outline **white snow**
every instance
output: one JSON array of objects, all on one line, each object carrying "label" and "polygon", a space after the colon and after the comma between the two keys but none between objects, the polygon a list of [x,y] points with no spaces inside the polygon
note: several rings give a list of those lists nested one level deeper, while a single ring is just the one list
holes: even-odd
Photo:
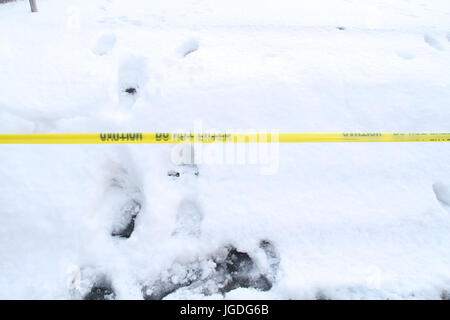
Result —
[{"label": "white snow", "polygon": [[[239,150],[253,150],[251,146],[196,145],[197,165],[172,163],[173,145],[0,145],[0,299],[81,299],[97,279],[106,279],[113,287],[116,299],[142,299],[145,287],[163,279],[179,285],[195,278],[190,268],[202,270],[200,285],[183,286],[165,297],[169,299],[313,299],[321,297],[336,299],[437,299],[450,288],[450,146],[446,143],[286,144],[268,150],[270,163],[239,163]],[[450,2],[446,0],[297,1],[293,0],[214,0],[38,0],[39,13],[30,13],[28,1],[0,4],[0,133],[134,132],[181,131],[201,128],[205,131],[355,132],[450,132]],[[215,257],[223,258],[223,248],[231,245],[249,254],[256,266],[254,270],[274,281],[270,291],[239,287],[221,296],[213,270]],[[143,204],[130,239],[111,237],[111,231],[126,224],[116,214],[132,198]],[[277,253],[269,256],[259,245],[261,240],[269,240]],[[223,152],[225,164],[210,162]],[[167,176],[170,170],[181,173],[179,177]]]}]

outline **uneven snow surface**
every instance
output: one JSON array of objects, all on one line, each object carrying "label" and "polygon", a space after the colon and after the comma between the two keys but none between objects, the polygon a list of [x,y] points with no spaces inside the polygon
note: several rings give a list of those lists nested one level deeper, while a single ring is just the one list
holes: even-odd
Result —
[{"label": "uneven snow surface", "polygon": [[[148,145],[0,145],[0,298],[5,299],[224,299],[385,299],[448,298],[450,292],[450,145],[446,143],[315,143],[268,146],[198,145],[194,146]],[[446,0],[319,0],[315,1],[269,0],[37,0],[39,12],[30,14],[28,0],[0,4],[0,133],[147,132],[201,129],[205,131],[356,132],[450,132],[450,2]],[[269,154],[267,162],[251,161],[246,155],[256,151],[258,155]]]}]

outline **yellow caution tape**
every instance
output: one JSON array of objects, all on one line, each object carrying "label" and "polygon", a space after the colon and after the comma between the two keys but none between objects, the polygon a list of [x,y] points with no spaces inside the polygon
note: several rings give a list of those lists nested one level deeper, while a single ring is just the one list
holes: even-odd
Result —
[{"label": "yellow caution tape", "polygon": [[149,143],[279,143],[304,143],[309,142],[313,143],[324,142],[450,142],[450,133],[272,133],[169,133],[162,132],[158,133],[79,133],[63,134],[59,133],[43,134],[0,134],[0,144],[116,144]]}]

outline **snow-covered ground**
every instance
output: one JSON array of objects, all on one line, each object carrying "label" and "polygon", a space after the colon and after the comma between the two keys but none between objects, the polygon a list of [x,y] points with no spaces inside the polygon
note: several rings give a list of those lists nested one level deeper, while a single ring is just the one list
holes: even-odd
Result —
[{"label": "snow-covered ground", "polygon": [[[254,299],[381,299],[450,298],[450,145],[443,143],[323,144],[284,144],[269,150],[269,163],[241,163],[228,157],[243,155],[241,147],[214,145],[195,146],[197,165],[182,165],[173,163],[174,145],[0,145],[0,299],[72,299],[104,297],[120,299],[164,298]],[[276,130],[283,132],[450,132],[450,2],[446,0],[318,0],[314,1],[270,0],[38,0],[39,13],[30,14],[28,1],[0,4],[0,133],[105,132],[147,132],[181,130]],[[222,153],[227,157],[223,164],[207,160]]]}]

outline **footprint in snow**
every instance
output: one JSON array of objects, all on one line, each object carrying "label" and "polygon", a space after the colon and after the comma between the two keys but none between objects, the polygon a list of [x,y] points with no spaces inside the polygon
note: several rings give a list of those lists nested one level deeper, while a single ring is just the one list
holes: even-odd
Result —
[{"label": "footprint in snow", "polygon": [[[179,182],[187,183],[188,187],[193,178],[197,177],[199,174],[198,166],[195,162],[195,153],[194,144],[181,144],[174,146],[171,153],[172,161],[177,167],[173,170],[168,170],[168,176],[175,180],[182,180]],[[174,236],[189,236],[198,237],[200,234],[200,227],[203,215],[198,205],[193,200],[183,199],[180,204],[177,211],[176,222],[176,227],[173,233]]]},{"label": "footprint in snow", "polygon": [[70,295],[75,299],[92,300],[112,300],[116,297],[112,282],[108,276],[99,270],[93,267],[81,267],[83,268],[76,267],[69,276],[67,283]]},{"label": "footprint in snow", "polygon": [[186,40],[182,45],[177,48],[177,55],[182,58],[183,58],[198,50],[199,48],[199,43],[198,39],[194,38],[193,38]]},{"label": "footprint in snow", "polygon": [[448,209],[450,209],[450,185],[445,184],[441,183],[435,183],[433,186],[433,192],[434,192],[437,199],[442,205]]},{"label": "footprint in snow", "polygon": [[330,300],[330,299],[324,292],[324,291],[319,289],[316,293],[315,296],[315,300]]},{"label": "footprint in snow", "polygon": [[131,179],[126,175],[119,179],[117,179],[112,187],[116,189],[115,192],[123,195],[120,197],[116,197],[121,200],[114,203],[118,204],[113,208],[113,222],[111,236],[122,238],[129,238],[133,232],[135,227],[135,221],[142,208],[142,195],[141,191]]},{"label": "footprint in snow", "polygon": [[99,211],[102,221],[101,223],[106,226],[106,230],[112,237],[125,239],[130,237],[134,231],[136,220],[142,209],[143,197],[143,193],[139,187],[135,177],[130,173],[130,169],[125,169],[122,165],[115,163],[111,163],[108,169],[111,170],[109,181]]},{"label": "footprint in snow", "polygon": [[111,233],[112,237],[129,238],[133,232],[135,227],[135,221],[142,208],[141,203],[135,199],[131,198],[122,205],[118,211],[117,219],[114,222],[113,229]]},{"label": "footprint in snow", "polygon": [[98,39],[96,45],[93,49],[93,53],[100,56],[105,55],[111,51],[114,47],[116,42],[116,36],[113,34],[102,34]]},{"label": "footprint in snow", "polygon": [[85,300],[114,300],[115,298],[115,294],[110,281],[106,278],[99,278],[101,279],[95,281],[92,285],[89,291],[83,298]]},{"label": "footprint in snow", "polygon": [[124,60],[120,65],[118,73],[118,81],[119,97],[120,105],[123,107],[129,108],[133,106],[137,100],[142,90],[146,84],[148,80],[148,70],[146,61],[144,57],[137,57],[133,56]]},{"label": "footprint in snow", "polygon": [[428,45],[437,50],[442,51],[444,50],[444,48],[440,42],[437,39],[430,35],[426,34],[425,36],[424,34],[424,40]]},{"label": "footprint in snow", "polygon": [[445,289],[441,291],[440,298],[443,300],[450,300],[450,291],[446,289]]}]

